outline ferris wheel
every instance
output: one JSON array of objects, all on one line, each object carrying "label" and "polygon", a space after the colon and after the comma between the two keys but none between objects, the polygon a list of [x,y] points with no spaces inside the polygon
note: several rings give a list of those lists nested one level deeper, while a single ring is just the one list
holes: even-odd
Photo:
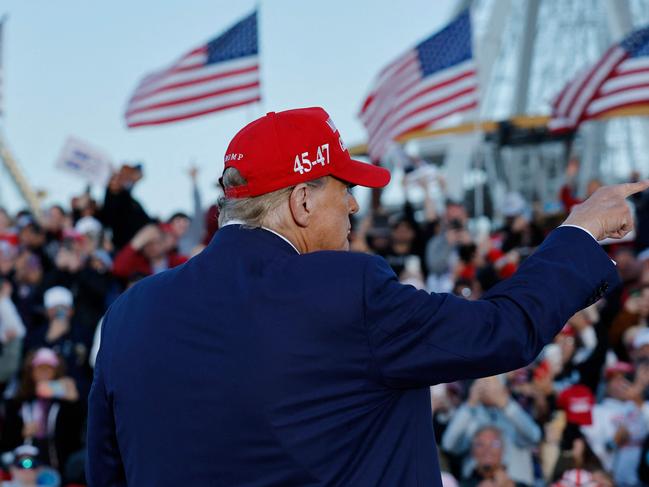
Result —
[{"label": "ferris wheel", "polygon": [[[556,203],[558,188],[563,183],[566,164],[570,157],[579,158],[581,165],[577,181],[578,191],[584,192],[589,180],[597,178],[606,183],[619,182],[635,170],[645,177],[649,175],[649,161],[645,156],[649,151],[649,105],[618,110],[601,119],[585,122],[576,133],[562,139],[548,134],[547,123],[553,98],[580,70],[589,66],[599,59],[609,46],[621,40],[634,30],[649,25],[649,2],[642,0],[459,0],[452,16],[467,8],[471,9],[474,51],[480,82],[480,116],[478,121],[456,120],[453,125],[423,131],[401,140],[410,154],[433,161],[443,167],[452,198],[463,198],[473,205],[475,214],[484,214],[486,192],[496,208],[507,192],[520,192],[527,200],[548,206]],[[483,176],[466,178],[476,172]],[[467,190],[474,194],[467,199]]]}]

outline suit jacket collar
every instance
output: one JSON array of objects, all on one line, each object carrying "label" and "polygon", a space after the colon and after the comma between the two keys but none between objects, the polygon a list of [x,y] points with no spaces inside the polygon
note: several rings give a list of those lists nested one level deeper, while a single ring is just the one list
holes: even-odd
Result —
[{"label": "suit jacket collar", "polygon": [[255,228],[236,223],[232,223],[224,226],[219,229],[210,243],[208,248],[225,244],[237,245],[237,242],[245,241],[247,243],[269,246],[282,253],[293,255],[300,255],[296,248],[284,237],[271,230],[259,227]]}]

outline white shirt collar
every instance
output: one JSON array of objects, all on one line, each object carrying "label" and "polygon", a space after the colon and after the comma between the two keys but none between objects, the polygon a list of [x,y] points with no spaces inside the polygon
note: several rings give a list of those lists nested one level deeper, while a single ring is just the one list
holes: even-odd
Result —
[{"label": "white shirt collar", "polygon": [[[262,229],[272,233],[279,237],[289,244],[298,254],[300,254],[299,250],[295,246],[293,243],[284,236],[277,232],[269,228],[261,226]],[[233,225],[246,225],[245,221],[234,219],[228,221],[221,226],[223,227]]]}]

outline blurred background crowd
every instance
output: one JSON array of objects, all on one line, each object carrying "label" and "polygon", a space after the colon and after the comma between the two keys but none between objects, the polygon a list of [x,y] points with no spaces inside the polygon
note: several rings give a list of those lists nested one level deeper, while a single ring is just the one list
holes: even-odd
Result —
[{"label": "blurred background crowd", "polygon": [[[73,198],[68,206],[49,206],[40,220],[25,210],[12,215],[0,207],[0,444],[6,485],[61,485],[84,485],[84,443],[88,393],[99,342],[102,315],[120,293],[145,277],[181,264],[203,249],[218,230],[218,206],[204,204],[197,186],[198,169],[189,170],[194,206],[191,214],[178,212],[161,219],[148,214],[131,192],[144,173],[140,165],[125,165],[111,177],[102,202],[85,193]],[[624,285],[607,298],[574,315],[532,365],[505,375],[468,382],[436,385],[430,389],[433,419],[446,486],[638,486],[649,484],[649,264],[649,194],[640,194],[632,201],[638,225],[633,239],[602,245],[616,263]],[[403,180],[405,205],[373,207],[354,217],[350,249],[384,256],[402,282],[433,292],[451,292],[472,301],[515,272],[520,264],[564,218],[569,209],[598,188],[598,180],[591,181],[585,194],[577,194],[573,185],[580,168],[577,161],[570,161],[557,199],[561,204],[560,212],[546,213],[517,193],[508,193],[500,210],[502,221],[485,224],[469,213],[466,203],[446,198],[442,176]],[[413,190],[424,196],[413,203],[409,197]]]},{"label": "blurred background crowd", "polygon": [[[350,248],[384,257],[401,282],[432,292],[453,293],[473,301],[513,273],[571,210],[605,181],[636,180],[649,174],[649,0],[452,0],[284,2],[186,0],[182,2],[33,2],[4,0],[0,14],[0,486],[83,486],[87,403],[104,312],[121,293],[147,276],[184,263],[202,250],[219,230],[217,201],[201,199],[213,181],[192,168],[184,182],[176,171],[181,158],[207,160],[225,152],[234,128],[253,119],[271,109],[325,105],[347,139],[367,142],[349,149],[352,156],[368,156],[393,172],[393,183],[382,193],[354,189],[363,210],[353,218]],[[530,366],[501,376],[431,387],[432,416],[445,486],[649,486],[649,327],[649,191],[631,198],[637,229],[628,239],[600,243],[616,264],[624,285],[605,299],[576,314]],[[132,156],[157,163],[142,185],[144,167],[130,163],[116,169],[115,161]],[[70,200],[71,174],[91,185]],[[188,195],[192,200],[192,211],[170,213]],[[52,148],[66,140],[54,165]],[[134,194],[161,212],[150,214]],[[351,30],[362,42],[348,42]],[[23,199],[30,209],[18,211]]]}]

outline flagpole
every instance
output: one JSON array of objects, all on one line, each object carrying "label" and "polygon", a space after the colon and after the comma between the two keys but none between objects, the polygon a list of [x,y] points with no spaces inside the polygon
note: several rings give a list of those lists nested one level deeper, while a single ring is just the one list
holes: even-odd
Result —
[{"label": "flagpole", "polygon": [[[246,124],[254,120],[260,116],[263,112],[263,98],[261,95],[261,78],[260,81],[260,98],[257,102],[246,104]],[[259,19],[258,15],[260,10],[260,1],[258,0],[255,3],[254,12],[257,13],[257,61],[260,74],[261,72],[261,64],[260,60],[261,58],[259,46]],[[258,114],[254,112],[258,110]]]},{"label": "flagpole", "polygon": [[259,47],[261,43],[260,40],[259,18],[259,14],[261,10],[261,0],[257,0],[255,3],[255,10],[257,13],[257,34],[259,67],[260,87],[260,98],[257,105],[259,111],[257,116],[261,116],[265,113],[264,96],[263,98],[261,79],[261,48]]}]

